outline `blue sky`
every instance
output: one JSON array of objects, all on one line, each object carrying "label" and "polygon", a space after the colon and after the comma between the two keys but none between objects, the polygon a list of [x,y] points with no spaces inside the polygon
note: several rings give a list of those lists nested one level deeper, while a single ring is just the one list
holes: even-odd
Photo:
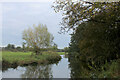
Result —
[{"label": "blue sky", "polygon": [[53,9],[52,7],[51,9],[52,2],[5,2],[4,4],[3,2],[2,9],[2,27],[3,25],[2,30],[2,45],[5,46],[9,43],[19,45],[21,45],[23,41],[22,38],[22,32],[25,28],[26,29],[34,24],[38,25],[39,23],[44,24],[46,24],[48,29],[50,33],[52,33],[54,37],[54,41],[58,46],[58,48],[63,48],[69,45],[70,39],[70,35],[68,33],[64,34],[60,34],[58,33],[60,30],[60,25],[59,25],[61,21],[62,17],[60,13],[55,13]]}]

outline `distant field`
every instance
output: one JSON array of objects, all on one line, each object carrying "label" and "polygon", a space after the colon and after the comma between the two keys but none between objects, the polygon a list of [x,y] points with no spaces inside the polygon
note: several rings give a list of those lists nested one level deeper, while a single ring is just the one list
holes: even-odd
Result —
[{"label": "distant field", "polygon": [[17,52],[3,51],[2,54],[2,61],[7,62],[11,64],[16,63],[19,65],[32,63],[35,62],[40,63],[44,63],[51,60],[55,60],[60,59],[60,57],[57,53],[53,52],[43,52],[43,54],[41,55],[32,55],[31,56],[32,52]]},{"label": "distant field", "polygon": [[56,52],[60,55],[64,55],[66,53],[64,52]]}]

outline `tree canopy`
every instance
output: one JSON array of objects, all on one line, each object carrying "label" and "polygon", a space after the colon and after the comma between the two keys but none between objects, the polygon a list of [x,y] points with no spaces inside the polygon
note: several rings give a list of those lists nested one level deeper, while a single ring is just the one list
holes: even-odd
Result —
[{"label": "tree canopy", "polygon": [[[90,69],[94,69],[99,68],[104,64],[113,60],[120,58],[120,1],[118,2],[91,2],[88,0],[72,1],[74,0],[56,0],[56,1],[53,6],[56,12],[57,12],[61,11],[63,14],[63,16],[61,24],[61,32],[68,32],[71,28],[73,31],[73,33],[71,35],[71,41],[69,47],[69,59],[72,64],[72,61],[78,59],[76,60],[81,61],[87,65]],[[73,67],[74,67],[74,65],[70,65]],[[90,67],[91,66],[93,67]]]},{"label": "tree canopy", "polygon": [[53,42],[54,37],[53,36],[50,32],[48,32],[47,26],[42,24],[37,25],[39,26],[33,25],[32,29],[30,26],[28,29],[27,29],[23,31],[23,39],[27,45],[28,46],[34,49],[34,50],[36,54],[40,53],[40,49],[42,48],[46,48],[50,47]]},{"label": "tree canopy", "polygon": [[[81,23],[89,20],[93,20],[97,22],[103,23],[107,23],[109,20],[110,19],[114,20],[113,21],[115,20],[116,22],[119,21],[119,17],[117,17],[120,13],[117,12],[120,11],[120,6],[119,8],[120,2],[101,2],[103,3],[99,2],[93,2],[82,0],[78,1],[78,0],[77,1],[71,0],[57,0],[55,1],[53,6],[55,11],[57,12],[61,11],[63,14],[63,18],[61,23],[62,27],[61,28],[61,32],[69,31],[71,29],[75,30],[75,28],[79,26]],[[98,17],[100,18],[96,20],[95,16],[98,15],[102,14],[101,13],[104,15],[104,13],[106,17],[107,14],[107,17],[103,18],[104,16],[102,17]],[[113,16],[115,17],[112,17]]]}]

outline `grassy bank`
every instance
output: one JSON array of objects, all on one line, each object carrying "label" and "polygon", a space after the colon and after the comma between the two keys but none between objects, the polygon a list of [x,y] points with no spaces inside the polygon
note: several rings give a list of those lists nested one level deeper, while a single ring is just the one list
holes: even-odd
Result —
[{"label": "grassy bank", "polygon": [[3,66],[14,65],[25,65],[35,63],[42,64],[47,63],[51,63],[59,61],[61,58],[59,55],[60,54],[56,54],[58,53],[47,51],[49,52],[43,52],[43,54],[41,55],[32,55],[32,52],[17,52],[3,51],[2,54],[2,62]]},{"label": "grassy bank", "polygon": [[64,55],[66,53],[64,52],[56,52],[60,55]]},{"label": "grassy bank", "polygon": [[0,63],[2,60],[2,51],[0,51]]}]

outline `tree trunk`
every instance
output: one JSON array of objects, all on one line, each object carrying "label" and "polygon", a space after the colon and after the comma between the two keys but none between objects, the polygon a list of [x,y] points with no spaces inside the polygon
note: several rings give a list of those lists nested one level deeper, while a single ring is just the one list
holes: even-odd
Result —
[{"label": "tree trunk", "polygon": [[37,56],[39,54],[37,50],[36,53]]},{"label": "tree trunk", "polygon": [[36,55],[40,55],[38,54],[42,55],[41,51],[36,51]]}]

